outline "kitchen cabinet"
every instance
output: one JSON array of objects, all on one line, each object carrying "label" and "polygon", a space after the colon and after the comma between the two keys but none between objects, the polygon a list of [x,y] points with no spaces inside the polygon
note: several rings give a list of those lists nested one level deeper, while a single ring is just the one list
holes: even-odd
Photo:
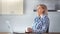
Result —
[{"label": "kitchen cabinet", "polygon": [[22,15],[23,13],[23,0],[2,0],[0,4],[1,4],[1,7],[0,14],[13,15]]}]

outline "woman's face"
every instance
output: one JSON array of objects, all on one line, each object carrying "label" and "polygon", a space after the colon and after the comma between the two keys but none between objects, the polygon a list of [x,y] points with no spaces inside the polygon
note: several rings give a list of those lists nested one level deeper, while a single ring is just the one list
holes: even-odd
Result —
[{"label": "woman's face", "polygon": [[42,7],[43,6],[38,6],[37,8],[38,14],[43,14],[44,10]]}]

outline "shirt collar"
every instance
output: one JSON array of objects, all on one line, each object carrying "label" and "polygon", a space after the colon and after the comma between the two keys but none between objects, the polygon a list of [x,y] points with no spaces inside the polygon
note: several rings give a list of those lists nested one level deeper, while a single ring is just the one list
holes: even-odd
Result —
[{"label": "shirt collar", "polygon": [[48,15],[42,15],[37,17],[42,18],[43,18],[47,16]]}]

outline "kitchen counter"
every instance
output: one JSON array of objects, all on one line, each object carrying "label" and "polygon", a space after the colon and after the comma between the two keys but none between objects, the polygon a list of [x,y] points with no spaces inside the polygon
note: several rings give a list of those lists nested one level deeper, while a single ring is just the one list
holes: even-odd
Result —
[{"label": "kitchen counter", "polygon": [[0,34],[10,34],[10,32],[0,32]]},{"label": "kitchen counter", "polygon": [[[60,34],[60,32],[51,32],[49,33],[41,33],[44,34]],[[13,34],[40,34],[38,33],[16,33],[16,32]]]}]

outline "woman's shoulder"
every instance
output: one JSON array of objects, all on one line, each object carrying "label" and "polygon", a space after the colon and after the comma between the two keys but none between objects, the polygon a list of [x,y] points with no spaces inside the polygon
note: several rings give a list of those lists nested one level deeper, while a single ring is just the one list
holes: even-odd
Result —
[{"label": "woman's shoulder", "polygon": [[36,16],[35,15],[34,20],[38,20],[39,18],[40,17]]},{"label": "woman's shoulder", "polygon": [[44,18],[48,20],[49,20],[48,14],[47,16],[46,14]]},{"label": "woman's shoulder", "polygon": [[35,16],[34,19],[37,19],[38,17],[39,16]]}]

